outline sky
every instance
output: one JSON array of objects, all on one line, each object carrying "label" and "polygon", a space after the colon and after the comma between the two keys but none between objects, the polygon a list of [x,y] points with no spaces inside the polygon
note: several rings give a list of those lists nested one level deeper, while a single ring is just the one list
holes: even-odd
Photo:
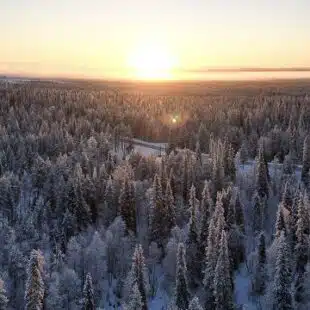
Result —
[{"label": "sky", "polygon": [[[27,74],[39,76],[99,77],[124,78],[132,75],[130,59],[134,57],[136,61],[155,50],[163,51],[180,77],[190,73],[200,72],[208,68],[281,67],[310,67],[310,0],[304,0],[151,0],[55,0],[51,1],[33,0],[0,0],[0,29],[1,33],[0,54],[0,73]],[[146,57],[146,61],[152,61],[152,57]]]}]

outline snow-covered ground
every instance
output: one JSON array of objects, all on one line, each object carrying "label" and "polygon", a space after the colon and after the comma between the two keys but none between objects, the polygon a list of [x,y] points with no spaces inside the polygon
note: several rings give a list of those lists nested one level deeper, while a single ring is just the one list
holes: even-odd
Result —
[{"label": "snow-covered ground", "polygon": [[241,309],[252,310],[257,310],[257,306],[253,303],[252,302],[249,297],[249,291],[251,287],[251,278],[249,272],[248,272],[245,264],[242,264],[239,269],[235,274],[235,280],[234,278],[235,288],[235,298],[237,306]]},{"label": "snow-covered ground", "polygon": [[150,155],[159,156],[165,154],[165,150],[164,147],[162,151],[158,150],[148,147],[139,145],[135,145],[134,148],[134,152],[140,153],[141,155],[146,156],[152,156]]},{"label": "snow-covered ground", "polygon": [[160,147],[164,149],[168,146],[168,143],[160,143],[148,142],[143,140],[137,139],[133,138],[135,139],[131,139],[135,142],[133,143],[142,143],[146,145],[148,145],[152,147]]},{"label": "snow-covered ground", "polygon": [[[139,153],[144,156],[156,156],[164,155],[166,152],[166,148],[168,145],[168,143],[159,143],[149,142],[138,139],[132,139],[134,147],[133,152]],[[121,158],[124,154],[118,154]],[[124,142],[125,145],[127,145],[127,142]],[[119,150],[120,153],[122,153],[122,150]]]}]

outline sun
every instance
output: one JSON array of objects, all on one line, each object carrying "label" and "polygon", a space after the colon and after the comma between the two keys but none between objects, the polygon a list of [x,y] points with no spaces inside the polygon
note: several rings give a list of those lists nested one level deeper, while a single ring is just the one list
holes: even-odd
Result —
[{"label": "sun", "polygon": [[129,65],[130,75],[135,78],[147,80],[152,80],[171,79],[173,76],[173,70],[175,66],[175,61],[170,53],[166,47],[158,44],[149,44],[135,49],[129,57],[128,63]]}]

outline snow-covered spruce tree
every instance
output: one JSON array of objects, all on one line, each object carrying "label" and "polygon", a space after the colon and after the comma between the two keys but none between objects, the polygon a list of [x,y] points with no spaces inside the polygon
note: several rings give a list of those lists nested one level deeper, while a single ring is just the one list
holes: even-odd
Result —
[{"label": "snow-covered spruce tree", "polygon": [[[230,209],[231,201],[232,203],[233,194],[233,190],[231,185],[230,184],[227,188],[222,190],[221,193],[221,200],[223,205],[224,211],[225,220],[227,224],[230,223],[231,225],[235,223],[235,212],[234,208]],[[228,219],[228,216],[231,216],[231,219]],[[228,214],[229,213],[231,214]]]},{"label": "snow-covered spruce tree", "polygon": [[214,310],[214,277],[215,269],[217,261],[217,250],[215,226],[213,217],[210,222],[209,228],[208,239],[208,244],[206,250],[205,263],[205,267],[203,283],[204,290],[205,304],[205,310]]},{"label": "snow-covered spruce tree", "polygon": [[233,225],[227,232],[227,239],[229,251],[231,273],[233,273],[233,271],[238,269],[239,265],[244,261],[246,256],[245,253],[245,236],[239,226],[235,225]]},{"label": "snow-covered spruce tree", "polygon": [[267,166],[265,161],[264,154],[262,147],[259,150],[258,156],[256,162],[256,190],[260,197],[262,198],[267,197],[268,199],[269,195],[269,191],[268,176]]},{"label": "snow-covered spruce tree", "polygon": [[195,287],[200,277],[200,265],[198,261],[197,262],[198,256],[198,238],[197,215],[197,210],[199,205],[199,201],[196,197],[196,190],[193,184],[190,191],[190,196],[189,203],[191,215],[189,225],[189,230],[188,237],[186,243],[186,260],[188,268],[188,273],[190,277],[189,280],[189,284],[191,287]]},{"label": "snow-covered spruce tree", "polygon": [[214,210],[214,205],[212,199],[211,181],[205,181],[203,190],[201,196],[201,198],[200,209],[202,213],[203,221],[205,221],[207,223],[209,222]]},{"label": "snow-covered spruce tree", "polygon": [[190,161],[189,157],[185,154],[182,167],[182,191],[183,199],[185,202],[188,201],[189,193],[191,184],[190,179]]},{"label": "snow-covered spruce tree", "polygon": [[202,306],[200,305],[198,297],[194,297],[191,301],[189,305],[189,308],[187,309],[192,310],[203,310]]},{"label": "snow-covered spruce tree", "polygon": [[259,242],[257,252],[257,259],[255,263],[254,277],[253,280],[253,291],[255,294],[262,295],[264,294],[266,286],[267,275],[266,260],[266,249],[265,236],[263,232],[262,232],[259,237]]},{"label": "snow-covered spruce tree", "polygon": [[300,303],[304,300],[305,290],[304,286],[305,284],[306,266],[309,260],[308,250],[309,244],[309,215],[307,206],[304,204],[307,204],[307,198],[300,196],[298,203],[298,208],[296,228],[296,243],[295,247],[296,259],[296,273],[297,273],[295,285],[295,292],[294,297],[296,302]]},{"label": "snow-covered spruce tree", "polygon": [[177,257],[176,278],[175,299],[175,305],[181,310],[187,310],[189,305],[190,296],[188,288],[187,277],[187,271],[186,262],[185,258],[186,254],[185,248],[183,243],[179,243],[178,248]]},{"label": "snow-covered spruce tree", "polygon": [[309,135],[305,138],[303,148],[303,159],[302,166],[301,179],[305,184],[307,186],[309,182],[309,178],[310,162],[310,137]]},{"label": "snow-covered spruce tree", "polygon": [[151,201],[150,230],[150,241],[155,242],[162,248],[163,248],[165,241],[166,237],[168,236],[169,232],[166,225],[167,225],[166,220],[167,214],[164,202],[164,198],[162,190],[161,180],[157,174],[155,174],[151,192],[150,203]]},{"label": "snow-covered spruce tree", "polygon": [[296,244],[295,248],[296,258],[296,269],[297,273],[305,273],[305,267],[308,261],[308,252],[307,247],[308,249],[309,227],[309,214],[305,205],[305,199],[301,194],[298,203],[298,208],[296,228]]},{"label": "snow-covered spruce tree", "polygon": [[245,232],[244,219],[244,208],[242,202],[241,204],[240,195],[239,189],[236,190],[236,195],[234,203],[235,207],[235,215],[236,225],[238,225],[240,229],[243,233]]},{"label": "snow-covered spruce tree", "polygon": [[86,276],[86,277],[83,290],[83,294],[82,309],[85,310],[95,310],[94,294],[92,282],[92,278],[89,272]]},{"label": "snow-covered spruce tree", "polygon": [[245,140],[243,140],[243,141],[240,148],[239,152],[240,156],[240,161],[242,164],[246,164],[245,163],[248,159],[249,154],[248,153],[248,149],[247,144]]},{"label": "snow-covered spruce tree", "polygon": [[127,177],[125,177],[122,186],[119,198],[119,212],[126,224],[127,230],[130,231],[135,234],[136,232],[136,209],[134,183]]},{"label": "snow-covered spruce tree", "polygon": [[124,309],[127,310],[143,310],[143,306],[142,297],[137,284],[136,282],[133,287],[132,291],[130,295],[128,303],[124,306]]},{"label": "snow-covered spruce tree", "polygon": [[135,249],[132,260],[132,265],[128,275],[125,283],[126,287],[125,288],[128,294],[127,298],[127,302],[131,294],[133,294],[132,290],[133,290],[135,283],[138,288],[141,295],[142,307],[143,310],[148,310],[147,301],[147,297],[149,290],[149,285],[147,271],[145,264],[145,258],[144,258],[142,246],[138,244]]},{"label": "snow-covered spruce tree", "polygon": [[291,212],[292,212],[293,198],[292,191],[291,193],[291,188],[292,184],[290,184],[290,181],[287,181],[285,184],[284,190],[283,192],[282,199],[281,203],[284,208]]},{"label": "snow-covered spruce tree", "polygon": [[234,227],[236,227],[236,216],[235,203],[234,199],[231,199],[227,206],[226,221],[228,230],[230,230]]},{"label": "snow-covered spruce tree", "polygon": [[226,156],[224,156],[225,162],[224,160],[224,165],[225,175],[230,177],[230,181],[234,181],[236,176],[236,171],[234,155],[234,151],[232,146],[230,143],[226,143],[225,152]]},{"label": "snow-covered spruce tree", "polygon": [[44,290],[44,284],[42,275],[43,269],[44,258],[39,250],[32,250],[29,261],[27,271],[27,278],[25,296],[25,310],[38,310],[43,309]]},{"label": "snow-covered spruce tree", "polygon": [[176,217],[175,207],[173,194],[170,183],[170,180],[167,180],[166,190],[164,198],[164,201],[166,213],[165,215],[166,219],[167,235],[169,235],[171,230],[175,225]]},{"label": "snow-covered spruce tree", "polygon": [[283,163],[283,167],[282,170],[284,175],[287,176],[291,176],[294,172],[294,168],[292,158],[292,156],[291,151],[289,154],[285,155]]},{"label": "snow-covered spruce tree", "polygon": [[224,215],[224,211],[222,198],[224,197],[222,195],[219,191],[217,194],[217,197],[215,209],[213,216],[213,217],[215,221],[215,229],[216,243],[215,245],[218,252],[219,250],[219,246],[222,234],[222,231],[226,228],[226,224]]},{"label": "snow-covered spruce tree", "polygon": [[264,221],[265,206],[266,202],[265,203],[265,198],[261,198],[257,191],[255,192],[253,196],[253,216],[252,221],[253,227],[253,231],[257,233],[258,231],[258,233],[263,229],[264,223],[263,225]]},{"label": "snow-covered spruce tree", "polygon": [[234,309],[233,298],[233,294],[232,281],[230,273],[230,269],[227,239],[225,231],[223,229],[221,236],[219,256],[217,261],[214,278],[214,285],[215,307],[216,310],[230,310]]},{"label": "snow-covered spruce tree", "polygon": [[286,224],[285,223],[283,212],[282,204],[281,203],[278,205],[277,218],[276,216],[275,231],[275,236],[276,238],[280,237],[281,234],[283,230],[286,236],[287,236]]},{"label": "snow-covered spruce tree", "polygon": [[213,159],[212,168],[212,179],[213,187],[212,198],[215,203],[217,197],[217,193],[221,191],[223,189],[224,183],[224,168],[221,159],[218,157]]},{"label": "snow-covered spruce tree", "polygon": [[[198,255],[197,259],[200,265],[200,269],[203,270],[202,269],[205,265],[205,260],[206,250],[205,252],[208,242],[208,235],[209,225],[211,218],[212,213],[213,215],[213,203],[211,195],[211,191],[209,183],[206,180],[202,194],[200,206],[201,218],[202,216],[201,222],[200,233],[199,237],[198,250]],[[200,272],[201,276],[200,277],[202,278],[204,273]]]},{"label": "snow-covered spruce tree", "polygon": [[6,296],[6,291],[4,287],[4,283],[0,278],[0,310],[6,310],[7,308],[8,298]]},{"label": "snow-covered spruce tree", "polygon": [[68,187],[67,192],[67,203],[68,209],[74,216],[76,220],[77,224],[76,226],[79,232],[86,227],[91,223],[91,213],[90,208],[85,199],[83,189],[84,178],[85,178],[80,164],[79,163],[75,166],[73,175],[69,179],[67,187]]},{"label": "snow-covered spruce tree", "polygon": [[169,181],[171,188],[173,196],[175,197],[177,192],[177,188],[176,181],[174,173],[173,168],[171,168],[169,174]]},{"label": "snow-covered spruce tree", "polygon": [[107,181],[104,196],[104,202],[102,207],[99,212],[99,216],[104,220],[104,225],[105,223],[108,227],[113,221],[117,215],[117,203],[115,203],[115,199],[114,197],[115,195],[114,190],[114,186],[111,176]]},{"label": "snow-covered spruce tree", "polygon": [[159,180],[160,180],[163,191],[166,189],[168,179],[167,168],[166,159],[165,155],[161,157],[161,160],[158,173]]},{"label": "snow-covered spruce tree", "polygon": [[196,155],[196,159],[201,166],[202,164],[202,154],[200,144],[200,143],[197,139],[195,150]]},{"label": "snow-covered spruce tree", "polygon": [[285,236],[285,232],[282,232],[279,238],[274,278],[271,293],[271,299],[270,301],[272,310],[289,310],[294,309],[291,290],[291,286],[292,278],[289,265],[289,260],[288,262],[289,256],[288,247]]}]

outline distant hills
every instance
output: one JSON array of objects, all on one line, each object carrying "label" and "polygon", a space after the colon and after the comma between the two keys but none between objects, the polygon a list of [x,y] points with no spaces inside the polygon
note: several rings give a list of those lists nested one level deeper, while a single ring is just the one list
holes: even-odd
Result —
[{"label": "distant hills", "polygon": [[241,72],[310,72],[310,67],[278,67],[280,68],[274,67],[240,67],[242,68],[234,67],[204,67],[206,68],[185,69],[180,69],[185,72],[196,73],[220,72],[222,73]]}]

